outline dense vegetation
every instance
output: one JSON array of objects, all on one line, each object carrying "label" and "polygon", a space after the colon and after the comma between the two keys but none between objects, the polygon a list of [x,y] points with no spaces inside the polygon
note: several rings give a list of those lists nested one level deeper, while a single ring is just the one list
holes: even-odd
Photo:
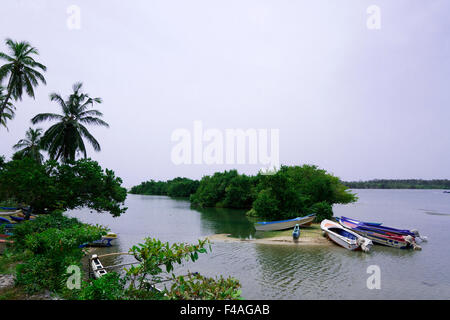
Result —
[{"label": "dense vegetation", "polygon": [[[174,275],[174,264],[180,264],[186,261],[196,261],[200,254],[207,252],[208,240],[199,240],[197,244],[171,244],[148,238],[142,243],[132,247],[128,253],[138,259],[140,263],[127,267],[123,273],[110,272],[98,279],[87,279],[81,261],[87,250],[79,245],[98,239],[108,231],[104,227],[81,223],[77,219],[64,216],[61,212],[56,211],[51,214],[40,216],[33,221],[26,221],[16,226],[12,237],[13,243],[7,250],[8,261],[16,261],[16,285],[27,293],[31,294],[47,290],[67,299],[97,300],[102,299],[114,300],[119,299],[137,300],[142,299],[240,299],[240,282],[232,278],[209,278],[198,274]],[[153,289],[158,283],[164,286],[161,291]],[[79,275],[74,277],[72,270],[79,270]]]},{"label": "dense vegetation", "polygon": [[[5,229],[6,224],[0,224],[0,234],[13,231],[9,246],[0,258],[0,272],[10,272],[12,267],[17,264],[15,272],[16,285],[29,293],[47,290],[69,299],[240,299],[239,282],[232,278],[209,278],[196,274],[178,276],[173,273],[174,265],[187,260],[196,261],[201,253],[206,253],[207,240],[201,240],[195,245],[163,243],[156,239],[146,239],[144,243],[132,247],[129,253],[139,260],[138,264],[125,269],[125,274],[111,272],[96,280],[81,281],[83,270],[80,259],[88,253],[80,245],[100,239],[107,231],[104,227],[82,223],[76,219],[65,216],[62,212],[68,209],[87,207],[100,212],[105,211],[117,217],[128,209],[123,206],[126,196],[126,189],[121,186],[122,180],[111,170],[103,170],[98,163],[87,158],[85,141],[91,144],[95,151],[100,151],[100,144],[87,129],[86,125],[110,126],[100,118],[104,115],[99,110],[89,109],[94,105],[102,102],[102,98],[92,98],[82,91],[82,82],[74,83],[72,94],[65,98],[55,92],[50,95],[50,100],[60,105],[61,113],[41,113],[30,119],[33,124],[49,120],[57,121],[44,132],[39,128],[29,128],[25,135],[13,148],[16,152],[9,162],[0,155],[0,205],[10,207],[30,207],[38,217],[32,220],[27,209],[26,220]],[[14,118],[16,107],[14,103],[21,100],[24,92],[34,99],[34,88],[47,81],[39,71],[46,71],[46,67],[35,60],[38,50],[25,41],[19,43],[7,38],[6,43],[9,53],[0,52],[0,60],[7,60],[0,68],[0,126],[7,128],[7,122]],[[158,185],[161,190],[151,189],[152,194],[165,194],[175,197],[187,197],[198,188],[199,182],[184,178],[178,178]],[[155,290],[154,285],[160,283],[171,284],[162,291]],[[79,269],[80,273],[73,279],[70,271]],[[143,192],[154,185],[150,183],[137,191]],[[50,159],[45,161],[42,150],[47,151]],[[85,159],[76,160],[80,153]],[[6,79],[6,87],[1,85]]]},{"label": "dense vegetation", "polygon": [[427,180],[415,179],[374,179],[376,180],[362,181],[343,182],[343,184],[350,188],[355,189],[450,189],[450,180],[444,179]]},{"label": "dense vegetation", "polygon": [[53,160],[49,160],[42,164],[29,157],[7,162],[0,162],[0,201],[7,201],[28,205],[37,213],[48,213],[58,209],[72,209],[85,206],[101,212],[106,211],[117,217],[127,209],[123,207],[126,196],[126,189],[121,186],[122,180],[114,174],[112,170],[103,170],[96,162],[89,159],[83,159],[65,164],[60,164]]},{"label": "dense vegetation", "polygon": [[186,178],[179,177],[172,180],[166,181],[156,181],[152,180],[144,182],[137,186],[132,187],[130,191],[131,194],[156,195],[167,195],[173,197],[188,197],[196,191],[199,185],[199,181]]},{"label": "dense vegetation", "polygon": [[[193,188],[185,189],[185,194],[191,194],[190,199],[192,205],[200,207],[218,207],[242,209],[248,210],[248,214],[275,220],[306,215],[312,213],[316,213],[318,221],[332,217],[332,205],[336,203],[348,203],[356,201],[356,196],[348,191],[347,187],[342,184],[338,178],[313,165],[305,165],[301,166],[282,166],[275,174],[267,175],[260,173],[255,176],[240,174],[235,170],[217,172],[211,176],[204,176],[199,183],[194,193]],[[164,183],[151,180],[131,189],[131,193],[148,194],[163,194],[171,195]],[[185,186],[194,187],[196,182],[191,180],[191,184]],[[179,184],[180,190],[184,187]]]}]

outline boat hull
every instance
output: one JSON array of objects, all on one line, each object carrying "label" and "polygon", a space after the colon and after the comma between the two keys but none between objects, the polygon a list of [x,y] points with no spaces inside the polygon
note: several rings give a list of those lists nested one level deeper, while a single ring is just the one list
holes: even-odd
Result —
[{"label": "boat hull", "polygon": [[340,218],[339,223],[343,226],[357,233],[362,236],[367,238],[373,241],[374,243],[386,246],[403,249],[411,246],[411,244],[405,241],[404,236],[398,234],[386,232],[384,233],[379,232],[374,228],[361,227],[360,224],[354,222],[358,220],[353,220],[346,218]]},{"label": "boat hull", "polygon": [[255,229],[258,231],[272,231],[283,230],[293,228],[297,224],[300,226],[306,226],[311,225],[315,218],[315,214],[311,216],[306,216],[288,220],[271,222],[267,222],[255,223]]},{"label": "boat hull", "polygon": [[365,251],[369,251],[372,243],[369,239],[362,236],[357,233],[345,228],[339,224],[335,222],[324,219],[321,224],[321,228],[329,239],[340,246],[352,251],[362,249],[364,248]]}]

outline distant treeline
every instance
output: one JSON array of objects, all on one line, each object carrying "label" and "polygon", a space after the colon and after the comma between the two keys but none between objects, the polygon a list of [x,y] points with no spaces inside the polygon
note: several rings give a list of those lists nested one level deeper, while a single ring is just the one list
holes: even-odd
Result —
[{"label": "distant treeline", "polygon": [[254,176],[240,174],[235,170],[217,172],[210,176],[205,176],[199,181],[183,178],[178,178],[165,182],[150,180],[132,188],[129,193],[153,195],[166,195],[174,197],[181,197],[190,196],[190,200],[193,206],[204,207],[216,207],[246,209],[250,215],[272,219],[292,218],[316,212],[318,221],[332,217],[332,205],[336,203],[347,203],[356,201],[356,196],[348,191],[347,187],[341,183],[338,178],[313,165],[305,165],[303,166],[283,166],[274,174],[269,175],[260,173]]},{"label": "distant treeline", "polygon": [[362,181],[343,182],[344,185],[352,189],[450,189],[450,180],[445,179],[435,180],[408,179],[407,179],[374,179],[376,180]]},{"label": "distant treeline", "polygon": [[137,186],[132,187],[129,193],[133,194],[154,195],[166,195],[172,197],[188,197],[192,194],[195,193],[201,182],[187,178],[176,177],[175,179],[167,181],[156,181],[152,180],[144,182]]}]

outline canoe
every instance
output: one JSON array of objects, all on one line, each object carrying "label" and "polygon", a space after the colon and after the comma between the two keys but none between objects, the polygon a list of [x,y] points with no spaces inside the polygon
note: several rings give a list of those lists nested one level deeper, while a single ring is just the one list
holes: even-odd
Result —
[{"label": "canoe", "polygon": [[350,229],[355,232],[373,241],[374,243],[401,249],[412,247],[415,249],[420,249],[415,240],[415,235],[419,233],[415,231],[404,230],[387,227],[376,226],[368,225],[363,222],[351,218],[341,217],[338,222],[343,226]]},{"label": "canoe", "polygon": [[303,217],[298,217],[293,219],[277,221],[267,222],[256,222],[254,225],[256,230],[259,231],[268,231],[283,230],[292,228],[297,224],[299,224],[299,226],[306,226],[310,225],[313,221],[315,217],[315,214],[311,214]]},{"label": "canoe", "polygon": [[338,223],[326,219],[321,222],[321,228],[329,239],[339,245],[349,250],[356,250],[360,249],[366,252],[370,251],[373,244],[371,240],[362,236],[357,233],[345,228]]},{"label": "canoe", "polygon": [[293,239],[296,240],[299,238],[300,234],[300,228],[299,224],[296,224],[294,228],[293,234],[291,235],[293,235]]},{"label": "canoe", "polygon": [[21,210],[17,210],[15,211],[0,211],[0,216],[4,216],[15,215],[23,212]]}]

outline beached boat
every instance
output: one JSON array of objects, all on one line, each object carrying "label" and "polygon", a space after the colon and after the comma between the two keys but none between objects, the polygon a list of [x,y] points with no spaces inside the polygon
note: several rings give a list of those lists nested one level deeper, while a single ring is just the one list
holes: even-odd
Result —
[{"label": "beached boat", "polygon": [[268,231],[283,230],[292,228],[297,224],[300,226],[306,226],[310,225],[313,221],[315,217],[315,214],[311,214],[303,217],[298,217],[293,219],[277,221],[267,222],[256,222],[254,225],[256,230],[259,231]]},{"label": "beached boat", "polygon": [[299,224],[296,224],[294,228],[293,234],[291,235],[293,235],[293,239],[296,240],[299,238],[300,234],[300,228]]},{"label": "beached boat", "polygon": [[357,233],[345,228],[338,223],[326,219],[321,222],[321,228],[325,233],[328,238],[337,244],[349,250],[356,250],[361,249],[366,252],[370,251],[370,249],[373,244],[371,240],[362,236]]},{"label": "beached boat", "polygon": [[378,244],[402,249],[405,248],[412,247],[415,249],[422,249],[416,243],[416,237],[426,242],[426,237],[421,237],[417,230],[398,229],[379,225],[371,225],[355,219],[344,217],[340,217],[339,222],[341,225],[369,239]]},{"label": "beached boat", "polygon": [[10,211],[0,211],[0,216],[7,216],[14,215],[22,213],[22,210],[18,209],[20,210]]}]

